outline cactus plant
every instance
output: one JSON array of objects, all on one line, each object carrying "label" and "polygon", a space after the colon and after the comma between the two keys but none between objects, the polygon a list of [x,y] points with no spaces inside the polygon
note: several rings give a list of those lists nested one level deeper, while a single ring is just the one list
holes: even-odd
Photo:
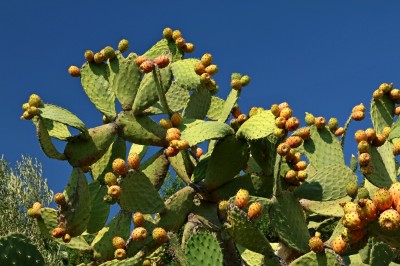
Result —
[{"label": "cactus plant", "polygon": [[[210,76],[216,73],[210,54],[205,54],[202,59],[188,58],[181,33],[167,28],[164,32],[165,37],[141,56],[131,52],[127,57],[122,56],[128,45],[104,62],[86,61],[80,69],[80,81],[89,99],[105,118],[106,124],[87,129],[83,122],[69,111],[55,105],[35,103],[39,110],[32,119],[37,129],[39,141],[44,152],[48,157],[67,161],[73,169],[69,182],[64,192],[66,203],[56,210],[48,208],[41,209],[37,222],[45,237],[54,238],[51,233],[54,228],[62,228],[71,238],[55,239],[60,243],[79,250],[92,252],[94,263],[105,265],[147,265],[172,249],[177,256],[176,260],[183,265],[286,265],[339,265],[347,261],[361,261],[376,266],[382,254],[392,254],[384,260],[387,265],[394,257],[390,250],[400,248],[399,229],[389,232],[378,223],[378,219],[370,221],[359,220],[358,211],[346,215],[340,205],[351,201],[362,207],[360,188],[367,189],[371,198],[379,188],[389,188],[397,179],[399,169],[393,148],[400,138],[400,122],[394,120],[394,109],[397,103],[389,94],[392,87],[388,85],[380,99],[373,99],[370,106],[372,125],[377,134],[368,141],[368,161],[357,162],[356,156],[346,165],[343,149],[346,134],[352,121],[359,121],[365,114],[365,107],[359,104],[351,113],[340,134],[336,134],[337,123],[325,125],[325,118],[306,113],[306,126],[297,130],[299,123],[288,103],[271,103],[271,109],[253,108],[248,114],[236,113],[235,122],[227,123],[234,107],[237,112],[240,95],[251,79],[237,72],[232,75],[232,89],[226,99],[215,96],[220,88]],[[112,164],[114,160],[126,161],[127,145],[131,145],[128,154],[134,154],[142,161],[141,165],[122,172],[114,172],[116,179],[108,188],[105,179],[107,173],[113,172]],[[164,202],[160,190],[166,177],[175,173],[186,185]],[[130,236],[132,214],[144,213],[143,238]],[[313,230],[320,230],[325,244],[323,253],[310,252],[309,240],[314,234]],[[261,220],[267,220],[277,235],[278,243],[271,243],[259,226]],[[116,252],[111,240],[116,236],[122,237],[127,245]],[[246,191],[246,199],[240,207],[235,206],[235,196],[238,191]],[[108,223],[110,204],[116,204],[121,211]],[[53,138],[66,142],[64,152],[58,151],[52,142]],[[89,244],[81,237],[91,233],[95,239]],[[248,215],[248,207],[257,206],[257,215]],[[76,128],[81,132],[73,137],[67,127]],[[154,115],[163,116],[164,123],[158,123]],[[199,146],[206,149],[203,156],[198,155]],[[116,101],[121,105],[122,111],[117,114]],[[158,236],[153,239],[151,232],[156,229]],[[160,56],[167,59],[162,65],[159,61]],[[399,206],[388,206],[399,212]],[[183,237],[173,234],[181,230]],[[23,115],[23,119],[29,120],[30,116]],[[172,125],[175,135],[170,135]],[[90,183],[85,175],[91,175]],[[223,208],[217,205],[223,200]],[[208,68],[209,76],[203,74]]]}]

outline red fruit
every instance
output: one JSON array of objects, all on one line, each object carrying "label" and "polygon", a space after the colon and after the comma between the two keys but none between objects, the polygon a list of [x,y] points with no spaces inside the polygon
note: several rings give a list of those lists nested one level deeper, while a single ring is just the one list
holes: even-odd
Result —
[{"label": "red fruit", "polygon": [[203,150],[199,147],[197,147],[196,150],[196,155],[195,153],[196,158],[200,158],[202,156],[203,152]]},{"label": "red fruit", "polygon": [[400,225],[400,215],[396,210],[392,209],[388,209],[386,210],[380,214],[379,219],[379,223],[381,227],[381,228],[385,229],[389,231],[393,231],[398,229]]},{"label": "red fruit", "polygon": [[133,222],[135,226],[135,227],[139,227],[143,226],[143,225],[145,221],[145,219],[142,213],[143,212],[135,212],[133,216]]},{"label": "red fruit", "polygon": [[148,58],[144,56],[138,56],[134,61],[137,66],[140,67],[140,66],[143,62],[148,61]]},{"label": "red fruit", "polygon": [[126,245],[126,244],[125,240],[122,237],[116,236],[112,238],[112,243],[114,247],[114,248],[119,249],[119,248],[124,249]]},{"label": "red fruit", "polygon": [[130,153],[128,156],[128,166],[132,169],[137,170],[139,168],[140,164],[140,158],[138,154],[136,153]]},{"label": "red fruit", "polygon": [[159,56],[155,58],[154,57],[153,61],[160,69],[165,67],[168,66],[169,62],[170,62],[168,57],[166,56]]},{"label": "red fruit", "polygon": [[346,249],[348,245],[344,240],[341,234],[339,234],[339,235],[335,237],[333,241],[331,243],[332,249],[338,254],[342,254]]},{"label": "red fruit", "polygon": [[289,117],[291,118],[287,119],[285,126],[286,130],[290,131],[294,131],[295,130],[299,127],[300,123],[299,119],[296,117]]},{"label": "red fruit", "polygon": [[161,244],[166,243],[169,239],[169,238],[166,231],[162,228],[160,227],[153,229],[152,235],[153,239],[159,244]]},{"label": "red fruit", "polygon": [[392,206],[393,202],[392,198],[388,190],[382,188],[380,189],[379,189],[375,192],[373,201],[379,211],[384,211],[388,209]]},{"label": "red fruit", "polygon": [[124,160],[120,158],[116,158],[113,162],[112,165],[113,171],[120,175],[125,175],[128,171],[127,165],[125,161],[126,160]]},{"label": "red fruit", "polygon": [[358,202],[357,211],[361,219],[365,220],[369,222],[374,220],[377,218],[378,212],[376,206],[372,200],[368,199],[360,199]]},{"label": "red fruit", "polygon": [[148,60],[144,61],[142,64],[141,63],[139,67],[141,72],[146,73],[150,73],[154,68],[154,63],[152,61]]},{"label": "red fruit", "polygon": [[400,200],[400,182],[395,182],[390,186],[389,190],[388,190],[390,194],[393,201],[393,207],[396,208],[397,208],[398,204]]},{"label": "red fruit", "polygon": [[296,148],[300,146],[303,142],[303,140],[301,137],[297,136],[293,136],[295,135],[288,137],[285,142],[288,146],[292,148]]},{"label": "red fruit", "polygon": [[250,198],[249,192],[247,190],[243,189],[239,189],[239,190],[236,195],[235,200],[235,202],[236,206],[242,209],[247,205]]},{"label": "red fruit", "polygon": [[248,218],[252,220],[257,218],[261,215],[263,206],[262,205],[262,204],[258,202],[254,202],[249,206],[248,211]]},{"label": "red fruit", "polygon": [[147,230],[145,228],[141,227],[137,227],[132,231],[131,235],[131,238],[135,241],[140,241],[144,240],[147,236]]}]

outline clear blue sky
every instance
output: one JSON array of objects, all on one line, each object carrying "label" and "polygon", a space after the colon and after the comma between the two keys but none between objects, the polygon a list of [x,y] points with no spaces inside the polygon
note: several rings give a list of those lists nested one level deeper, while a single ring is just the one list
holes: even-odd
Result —
[{"label": "clear blue sky", "polygon": [[[0,52],[2,61],[0,65],[0,86],[2,94],[0,108],[2,116],[0,154],[4,154],[6,160],[13,163],[23,154],[38,158],[44,168],[44,177],[48,179],[51,188],[57,192],[62,191],[68,179],[71,169],[67,163],[47,158],[40,149],[34,127],[31,122],[18,120],[21,114],[21,104],[26,101],[31,93],[38,93],[46,102],[64,107],[78,115],[90,128],[101,124],[101,116],[85,95],[78,79],[70,77],[67,72],[68,65],[81,65],[84,61],[83,54],[86,49],[99,50],[107,45],[116,46],[122,37],[130,41],[131,51],[141,54],[162,37],[162,29],[167,26],[181,30],[186,40],[195,44],[196,50],[193,56],[199,57],[206,52],[212,53],[220,71],[215,77],[221,88],[219,95],[225,98],[229,91],[230,73],[241,72],[251,76],[251,84],[245,88],[239,101],[242,110],[247,112],[251,106],[262,106],[268,108],[271,104],[286,101],[293,107],[295,116],[301,118],[302,124],[305,110],[328,118],[335,115],[342,125],[349,115],[353,106],[362,102],[368,107],[373,90],[383,82],[392,82],[400,87],[400,1],[308,1],[175,1],[47,1],[0,1]],[[351,131],[371,126],[369,118],[364,121],[352,124]],[[346,161],[356,150],[356,143],[349,141],[346,150]]]}]

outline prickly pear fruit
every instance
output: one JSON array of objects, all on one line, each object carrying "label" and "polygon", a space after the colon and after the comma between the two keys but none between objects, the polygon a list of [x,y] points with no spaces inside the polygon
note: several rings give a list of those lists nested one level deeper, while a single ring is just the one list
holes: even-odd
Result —
[{"label": "prickly pear fruit", "polygon": [[37,218],[41,217],[40,212],[40,211],[33,208],[29,208],[27,211],[27,215],[33,218]]},{"label": "prickly pear fruit", "polygon": [[345,214],[355,212],[357,212],[357,204],[353,202],[346,202],[343,206],[343,210]]},{"label": "prickly pear fruit", "polygon": [[166,148],[164,152],[165,152],[165,155],[169,157],[173,157],[177,155],[179,153],[179,149],[174,148],[170,146]]},{"label": "prickly pear fruit", "polygon": [[231,81],[231,85],[232,89],[237,90],[241,90],[242,86],[242,84],[239,79],[232,79]]},{"label": "prickly pear fruit", "polygon": [[122,260],[126,258],[127,256],[125,249],[121,248],[119,248],[115,250],[114,254],[114,258],[118,260]]},{"label": "prickly pear fruit", "polygon": [[270,110],[272,114],[276,117],[278,117],[280,112],[280,110],[278,104],[272,104]]},{"label": "prickly pear fruit", "polygon": [[196,73],[196,74],[201,75],[204,73],[205,73],[205,66],[200,62],[196,64],[195,63],[195,67],[194,69]]},{"label": "prickly pear fruit", "polygon": [[360,111],[356,111],[352,113],[352,119],[356,121],[360,121],[364,119],[365,115],[365,112]]},{"label": "prickly pear fruit", "polygon": [[179,38],[182,37],[182,34],[180,30],[174,30],[172,33],[172,38],[174,41]]},{"label": "prickly pear fruit", "polygon": [[360,143],[362,141],[367,141],[367,136],[365,132],[366,131],[359,129],[361,130],[357,130],[354,135],[354,137],[357,143]]},{"label": "prickly pear fruit", "polygon": [[171,28],[167,27],[165,29],[164,27],[163,33],[163,37],[168,40],[171,40],[172,38],[173,32]]},{"label": "prickly pear fruit", "polygon": [[315,252],[316,253],[323,253],[324,249],[324,244],[320,237],[320,234],[318,233],[316,233],[315,236],[311,237],[309,240],[309,244],[310,250]]},{"label": "prickly pear fruit", "polygon": [[369,143],[367,141],[363,140],[359,142],[357,146],[358,152],[361,153],[367,153],[369,150]]},{"label": "prickly pear fruit", "polygon": [[385,142],[387,138],[386,136],[380,133],[378,134],[377,134],[375,139],[373,140],[372,145],[376,147],[378,147],[382,146]]},{"label": "prickly pear fruit", "polygon": [[365,228],[363,228],[356,230],[351,230],[345,227],[341,235],[343,240],[348,243],[351,244],[357,243],[359,241],[366,235],[366,231]]},{"label": "prickly pear fruit", "polygon": [[205,68],[206,73],[210,74],[211,76],[215,75],[218,71],[218,69],[217,65],[213,64],[210,65]]},{"label": "prickly pear fruit", "polygon": [[105,59],[105,57],[102,53],[98,52],[99,53],[95,53],[94,56],[94,62],[99,64],[103,62]]},{"label": "prickly pear fruit", "polygon": [[296,117],[291,117],[286,121],[285,126],[286,130],[290,131],[294,131],[295,130],[299,127],[300,123],[299,119]]},{"label": "prickly pear fruit", "polygon": [[356,182],[351,182],[346,185],[346,191],[347,195],[353,198],[356,196],[357,196],[358,188],[358,186]]},{"label": "prickly pear fruit", "polygon": [[106,46],[104,49],[104,54],[106,58],[111,60],[115,58],[115,50],[110,46]]},{"label": "prickly pear fruit", "polygon": [[151,266],[152,265],[150,260],[146,259],[147,260],[144,260],[142,265],[145,266]]},{"label": "prickly pear fruit", "polygon": [[125,161],[126,160],[124,160],[120,158],[116,158],[113,162],[112,164],[112,168],[114,171],[115,172],[120,175],[125,175],[128,171],[127,165]]},{"label": "prickly pear fruit", "polygon": [[187,150],[189,147],[189,142],[186,140],[178,140],[177,147],[180,150]]},{"label": "prickly pear fruit", "polygon": [[371,159],[370,154],[368,153],[361,153],[358,157],[358,161],[361,166],[365,166],[369,164]]},{"label": "prickly pear fruit", "polygon": [[196,153],[195,154],[196,158],[200,158],[202,156],[203,152],[203,150],[199,147],[196,148]]},{"label": "prickly pear fruit", "polygon": [[285,181],[292,184],[296,184],[297,182],[297,171],[296,171],[292,169],[291,169],[286,172],[284,177]]},{"label": "prickly pear fruit", "polygon": [[176,46],[180,47],[178,48],[183,48],[183,47],[186,43],[185,39],[182,37],[180,37],[176,39],[175,42]]},{"label": "prickly pear fruit", "polygon": [[43,106],[43,102],[41,98],[36,94],[31,94],[28,101],[29,106],[32,106],[39,107]]},{"label": "prickly pear fruit", "polygon": [[116,185],[117,183],[117,178],[114,173],[110,172],[107,172],[105,175],[104,180],[105,184],[109,186]]},{"label": "prickly pear fruit", "polygon": [[371,165],[368,165],[364,166],[360,166],[360,172],[364,175],[370,175],[373,171],[373,169]]},{"label": "prickly pear fruit", "polygon": [[65,195],[62,193],[57,193],[54,195],[54,199],[55,203],[61,206],[65,204],[66,202]]},{"label": "prickly pear fruit", "polygon": [[307,172],[304,170],[298,170],[297,175],[297,177],[298,181],[302,182],[306,180],[308,176]]},{"label": "prickly pear fruit", "polygon": [[343,239],[341,234],[340,234],[336,236],[331,243],[331,246],[334,251],[338,254],[342,254],[346,249],[348,245]]},{"label": "prickly pear fruit", "polygon": [[89,62],[92,62],[94,59],[94,54],[92,50],[86,50],[84,54],[85,59]]},{"label": "prickly pear fruit", "polygon": [[69,243],[71,241],[71,237],[67,232],[63,237],[62,235],[62,239],[64,243]]},{"label": "prickly pear fruit", "polygon": [[147,60],[142,63],[141,63],[139,67],[141,72],[145,73],[149,73],[153,71],[154,67],[154,63],[152,61],[148,60]]},{"label": "prickly pear fruit", "polygon": [[333,117],[329,119],[328,122],[328,126],[329,130],[333,132],[337,130],[338,126],[338,119]]},{"label": "prickly pear fruit", "polygon": [[317,129],[321,129],[325,128],[326,122],[326,121],[324,117],[320,116],[321,117],[316,117],[315,120],[315,125]]},{"label": "prickly pear fruit", "polygon": [[400,200],[400,182],[395,182],[390,186],[389,190],[388,190],[390,194],[393,201],[393,207],[395,208],[397,207]]},{"label": "prickly pear fruit", "polygon": [[374,100],[378,100],[382,99],[382,98],[384,94],[384,92],[382,90],[378,89],[376,89],[373,93],[372,97],[373,97]]},{"label": "prickly pear fruit", "polygon": [[378,214],[378,210],[377,210],[376,206],[372,200],[368,199],[360,199],[358,202],[357,211],[361,219],[365,220],[368,222],[372,221],[376,219]]},{"label": "prickly pear fruit", "polygon": [[165,118],[161,119],[159,123],[163,128],[168,129],[173,127],[172,122],[168,119],[163,119]]},{"label": "prickly pear fruit", "polygon": [[366,110],[365,106],[361,103],[353,107],[352,112],[356,112],[358,111],[363,112],[367,111]]},{"label": "prickly pear fruit", "polygon": [[153,59],[153,62],[161,69],[166,67],[167,65],[168,67],[169,62],[170,62],[168,57],[163,55],[161,56],[159,56]]},{"label": "prickly pear fruit", "polygon": [[295,135],[299,136],[304,140],[309,140],[311,135],[310,130],[310,128],[308,127],[301,127],[303,128],[299,128],[296,132],[295,131],[293,135]]},{"label": "prickly pear fruit", "polygon": [[209,53],[205,53],[201,58],[200,60],[202,64],[206,67],[212,64],[212,55]]},{"label": "prickly pear fruit", "polygon": [[296,148],[300,146],[303,142],[303,139],[301,137],[297,136],[291,136],[287,138],[285,142],[290,148]]},{"label": "prickly pear fruit", "polygon": [[257,218],[261,215],[263,206],[262,205],[262,204],[258,202],[255,202],[251,203],[248,209],[248,216],[250,220],[253,220]]},{"label": "prickly pear fruit", "polygon": [[190,53],[194,52],[195,48],[194,44],[192,43],[187,43],[187,41],[183,47],[182,47],[184,52],[186,53]]},{"label": "prickly pear fruit", "polygon": [[169,239],[166,230],[160,227],[156,227],[152,232],[152,236],[155,241],[159,244],[161,244],[166,243]]},{"label": "prickly pear fruit", "polygon": [[129,168],[136,170],[138,170],[140,165],[140,158],[138,154],[134,152],[128,155],[128,164]]},{"label": "prickly pear fruit", "polygon": [[389,231],[393,231],[398,229],[400,225],[400,214],[394,209],[388,209],[384,211],[379,215],[379,223],[380,227]]},{"label": "prickly pear fruit", "polygon": [[235,202],[236,206],[242,209],[247,205],[250,198],[249,192],[247,190],[243,189],[239,189],[235,197]]},{"label": "prickly pear fruit", "polygon": [[397,142],[393,144],[393,154],[396,156],[400,154],[400,142]]},{"label": "prickly pear fruit", "polygon": [[140,241],[144,240],[147,236],[147,230],[145,228],[141,227],[138,227],[134,228],[134,229],[131,234],[131,238],[135,241]]},{"label": "prickly pear fruit", "polygon": [[386,139],[388,138],[391,131],[391,127],[387,126],[385,127],[384,127],[381,133]]},{"label": "prickly pear fruit", "polygon": [[174,126],[178,126],[181,122],[182,120],[182,115],[180,113],[176,112],[171,116],[171,121]]},{"label": "prickly pear fruit", "polygon": [[379,87],[379,89],[383,91],[383,93],[387,93],[392,89],[393,85],[391,84],[386,83],[382,83]]},{"label": "prickly pear fruit", "polygon": [[343,127],[339,127],[336,131],[335,129],[334,135],[337,137],[338,137],[344,134],[344,128]]},{"label": "prickly pear fruit", "polygon": [[225,200],[221,200],[223,201],[220,201],[218,206],[218,210],[222,212],[225,212],[229,203],[229,202]]},{"label": "prickly pear fruit", "polygon": [[237,106],[236,106],[231,109],[231,113],[234,118],[237,118],[241,113],[242,115],[242,113],[239,107]]},{"label": "prickly pear fruit", "polygon": [[117,199],[120,195],[122,191],[120,186],[117,185],[113,185],[109,187],[108,186],[108,190],[107,194],[115,199]]},{"label": "prickly pear fruit", "polygon": [[135,227],[139,227],[143,226],[143,225],[145,221],[145,219],[142,213],[143,212],[135,212],[133,216],[133,222],[135,226]]},{"label": "prickly pear fruit", "polygon": [[384,211],[388,209],[392,206],[393,202],[392,198],[388,190],[382,188],[375,191],[375,192],[373,201],[379,211]]},{"label": "prickly pear fruit", "polygon": [[60,238],[64,236],[66,232],[64,228],[58,227],[57,227],[53,229],[52,232],[52,236],[56,238]]},{"label": "prickly pear fruit", "polygon": [[41,203],[37,202],[35,202],[34,204],[33,202],[32,209],[34,209],[38,211],[40,211],[42,207],[43,207]]},{"label": "prickly pear fruit", "polygon": [[351,213],[347,213],[343,216],[342,221],[343,226],[351,230],[357,230],[363,228],[365,225],[363,221],[359,216],[357,212],[349,212]]},{"label": "prickly pear fruit", "polygon": [[289,119],[292,115],[292,109],[290,107],[286,107],[282,109],[281,110],[279,114],[280,117],[284,117],[285,119]]},{"label": "prickly pear fruit", "polygon": [[250,77],[247,75],[245,75],[241,77],[240,80],[241,83],[243,87],[248,85],[250,82]]},{"label": "prickly pear fruit", "polygon": [[315,119],[314,115],[313,115],[310,113],[306,112],[305,119],[306,124],[309,126],[314,125],[315,123]]},{"label": "prickly pear fruit", "polygon": [[112,243],[114,247],[114,248],[119,249],[124,249],[126,245],[126,244],[125,240],[122,237],[116,236],[112,238]]},{"label": "prickly pear fruit", "polygon": [[120,41],[118,45],[118,50],[122,53],[123,53],[128,50],[129,46],[129,44],[128,40],[124,39],[120,40]]},{"label": "prickly pear fruit", "polygon": [[103,199],[104,202],[111,205],[112,204],[116,203],[117,199],[116,199],[111,196],[107,194],[107,195],[104,196]]},{"label": "prickly pear fruit", "polygon": [[290,146],[286,143],[280,143],[277,148],[277,153],[282,156],[284,156],[289,152],[290,148]]},{"label": "prickly pear fruit", "polygon": [[68,73],[73,77],[79,77],[80,75],[80,69],[76,66],[70,66],[68,69]]}]

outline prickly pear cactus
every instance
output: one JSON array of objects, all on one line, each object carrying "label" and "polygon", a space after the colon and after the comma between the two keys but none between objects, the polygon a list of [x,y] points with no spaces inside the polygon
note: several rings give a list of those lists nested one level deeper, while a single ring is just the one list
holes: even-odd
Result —
[{"label": "prickly pear cactus", "polygon": [[[117,49],[108,46],[96,53],[87,49],[82,67],[72,67],[71,76],[79,78],[84,91],[103,118],[103,124],[89,129],[78,117],[62,107],[45,103],[34,93],[24,105],[21,119],[34,121],[41,149],[48,157],[66,161],[72,168],[67,187],[55,196],[56,209],[34,205],[27,213],[36,220],[43,235],[71,248],[92,253],[93,265],[156,265],[169,256],[171,265],[332,265],[356,264],[387,265],[398,261],[400,242],[400,202],[399,164],[396,157],[400,152],[400,123],[396,119],[400,112],[400,90],[384,82],[373,93],[370,109],[372,124],[370,128],[358,129],[354,136],[357,143],[357,153],[347,165],[343,151],[347,134],[352,123],[364,119],[367,109],[363,104],[355,105],[348,120],[341,127],[335,117],[328,119],[307,112],[303,120],[296,117],[288,102],[274,103],[264,107],[253,107],[243,114],[239,106],[240,95],[251,79],[246,75],[234,72],[230,78],[231,89],[226,99],[216,95],[220,89],[213,76],[219,72],[211,54],[205,53],[199,58],[188,57],[195,45],[186,41],[179,30],[164,28],[162,39],[141,56],[129,51],[129,41],[121,40]],[[164,201],[161,186],[174,175],[183,181],[184,186]],[[66,143],[63,152],[52,143],[55,138]],[[1,260],[13,260],[8,253],[15,250],[1,250]],[[111,204],[120,211],[113,217],[109,217]],[[16,242],[15,237],[0,240],[0,244]],[[15,246],[26,247],[25,253],[34,252],[19,241]],[[89,234],[95,239],[89,244],[84,239]],[[72,135],[71,127],[78,130],[78,134]]]}]

